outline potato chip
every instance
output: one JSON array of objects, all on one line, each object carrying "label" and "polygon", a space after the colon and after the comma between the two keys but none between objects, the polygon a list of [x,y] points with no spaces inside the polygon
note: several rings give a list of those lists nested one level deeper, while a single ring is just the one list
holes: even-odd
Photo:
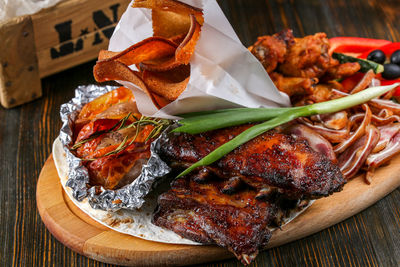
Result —
[{"label": "potato chip", "polygon": [[156,106],[159,106],[155,100],[153,94],[148,89],[146,85],[143,81],[141,77],[141,73],[136,71],[131,70],[128,66],[120,62],[116,61],[102,61],[97,63],[94,67],[93,72],[96,81],[101,82],[113,80],[127,81],[134,84],[140,88],[147,94],[148,94],[152,101]]},{"label": "potato chip", "polygon": [[187,33],[191,25],[189,15],[192,14],[196,17],[200,24],[203,24],[203,15],[202,10],[183,3],[178,1],[172,0],[138,0],[134,2],[133,7],[140,7],[153,9],[152,10],[153,35],[168,38],[178,35]]},{"label": "potato chip", "polygon": [[[140,69],[148,70],[153,71],[165,71],[170,70],[182,64],[188,64],[194,52],[195,46],[200,36],[201,25],[197,21],[194,15],[190,15],[190,28],[188,32],[176,50],[174,59],[171,57],[167,58],[163,58],[156,60],[145,62],[140,63]],[[178,35],[180,39],[183,37]]]},{"label": "potato chip", "polygon": [[174,36],[169,38],[169,40],[173,42],[178,45],[184,40],[187,34],[185,33],[183,34],[176,35]]},{"label": "potato chip", "polygon": [[143,71],[143,80],[147,86],[149,90],[160,96],[161,96],[168,100],[172,101],[176,99],[185,89],[189,80],[190,76],[190,66],[186,65],[181,66],[172,70],[164,72],[159,72]]},{"label": "potato chip", "polygon": [[177,61],[176,60],[174,55],[173,57],[165,58],[157,60],[143,62],[139,64],[139,69],[142,70],[147,70],[157,72],[162,72],[170,70],[182,65],[182,63]]},{"label": "potato chip", "polygon": [[[180,14],[187,15],[191,14],[195,15],[198,22],[202,25],[204,21],[202,9],[196,8],[187,4],[181,2],[176,0],[137,0],[133,3],[132,7],[141,8],[148,8],[154,10],[165,11]],[[176,23],[172,20],[169,20],[169,23]],[[182,22],[180,21],[175,22],[180,23]],[[154,17],[152,21],[154,22]]]},{"label": "potato chip", "polygon": [[154,93],[153,92],[152,96],[154,100],[154,102],[157,108],[160,109],[169,104],[170,103],[172,102],[168,100],[163,97],[158,95]]},{"label": "potato chip", "polygon": [[185,38],[176,50],[175,55],[176,60],[183,63],[184,64],[188,64],[194,52],[195,48],[195,46],[200,36],[201,25],[197,22],[197,20],[194,15],[190,15],[191,21],[191,26],[188,33]]},{"label": "potato chip", "polygon": [[[144,91],[151,99],[157,108],[161,108],[178,98],[181,93],[186,89],[190,76],[190,67],[189,63],[200,35],[201,27],[204,21],[202,10],[174,0],[136,0],[132,7],[142,7],[152,9],[153,31],[156,36],[148,38],[120,52],[115,52],[103,50],[99,53],[98,61],[93,70],[95,79],[99,82],[112,80],[127,81],[133,83]],[[139,71],[132,71],[129,66],[135,65]]]},{"label": "potato chip", "polygon": [[[190,27],[190,19],[188,14],[181,14],[168,11],[156,10],[152,10],[153,32],[154,36],[159,36],[167,38],[170,38],[184,33],[185,34],[187,33]],[[170,22],[173,21],[173,23]]]},{"label": "potato chip", "polygon": [[98,59],[99,61],[109,59],[117,55],[122,52],[116,52],[105,50],[100,50],[98,57]]},{"label": "potato chip", "polygon": [[104,50],[99,53],[99,60],[115,60],[120,62],[126,65],[131,65],[139,63],[143,61],[151,60],[168,56],[174,54],[178,45],[169,40],[161,37],[151,37],[131,46],[123,51],[119,52],[105,51]]}]

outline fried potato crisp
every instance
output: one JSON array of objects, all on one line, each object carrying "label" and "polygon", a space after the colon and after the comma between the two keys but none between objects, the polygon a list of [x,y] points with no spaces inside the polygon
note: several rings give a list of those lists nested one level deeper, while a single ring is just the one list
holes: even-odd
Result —
[{"label": "fried potato crisp", "polygon": [[[117,52],[102,50],[99,54],[98,60],[93,70],[96,81],[100,82],[112,80],[125,81],[133,83],[147,94],[157,108],[161,108],[178,98],[181,93],[186,89],[190,76],[190,67],[189,63],[195,49],[196,44],[200,36],[201,26],[204,22],[202,10],[180,2],[175,0],[136,0],[133,5],[134,8],[148,8],[152,10],[153,36],[133,45],[121,52]],[[135,64],[139,71],[133,71],[128,67]]]}]

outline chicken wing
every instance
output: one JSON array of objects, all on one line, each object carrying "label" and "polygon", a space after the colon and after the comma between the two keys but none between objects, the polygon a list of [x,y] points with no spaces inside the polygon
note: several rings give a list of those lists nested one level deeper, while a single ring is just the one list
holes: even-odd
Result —
[{"label": "chicken wing", "polygon": [[318,83],[318,79],[316,78],[291,77],[285,77],[282,75],[276,72],[271,72],[270,76],[273,82],[278,89],[286,94],[291,97],[295,95],[307,95],[311,93],[314,85]]},{"label": "chicken wing", "polygon": [[270,36],[265,36],[259,37],[255,44],[249,49],[253,54],[262,64],[268,73],[270,73],[275,70],[279,63],[283,63],[285,56],[287,52],[287,47],[292,45],[294,42],[294,38],[291,30],[285,30]]},{"label": "chicken wing", "polygon": [[285,56],[285,60],[279,67],[279,71],[286,76],[295,77],[314,77],[318,78],[322,76],[331,65],[331,58],[328,53],[329,43],[325,33],[317,33],[314,35],[307,36],[303,38],[296,38],[294,44],[288,48],[287,54]]}]

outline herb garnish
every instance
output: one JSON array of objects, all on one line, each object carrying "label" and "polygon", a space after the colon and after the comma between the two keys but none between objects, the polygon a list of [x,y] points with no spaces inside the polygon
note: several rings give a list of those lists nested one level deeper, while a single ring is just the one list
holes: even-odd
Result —
[{"label": "herb garnish", "polygon": [[337,112],[346,109],[362,104],[391,90],[400,85],[397,83],[389,86],[372,87],[352,95],[328,101],[300,107],[284,108],[272,108],[258,109],[251,108],[229,109],[216,111],[191,113],[180,115],[184,118],[178,122],[183,125],[173,130],[173,132],[182,132],[194,134],[227,127],[234,126],[250,122],[257,122],[266,121],[250,128],[244,131],[228,142],[222,145],[197,162],[192,165],[177,176],[180,177],[189,173],[196,168],[202,166],[210,165],[241,145],[271,129],[300,117]]},{"label": "herb garnish", "polygon": [[[108,156],[118,154],[134,143],[143,127],[149,125],[153,125],[154,127],[144,141],[146,142],[151,139],[155,138],[170,124],[170,120],[164,119],[152,118],[144,116],[143,115],[139,118],[130,113],[120,120],[112,127],[110,129],[96,132],[87,138],[80,141],[70,148],[74,151],[85,143],[95,139],[101,135],[117,131],[134,127],[136,130],[135,135],[130,141],[127,135],[116,149],[105,154],[101,157]],[[127,125],[127,121],[131,115],[135,120],[135,121]],[[90,158],[88,159],[83,159],[86,161],[93,161],[99,158]]]}]

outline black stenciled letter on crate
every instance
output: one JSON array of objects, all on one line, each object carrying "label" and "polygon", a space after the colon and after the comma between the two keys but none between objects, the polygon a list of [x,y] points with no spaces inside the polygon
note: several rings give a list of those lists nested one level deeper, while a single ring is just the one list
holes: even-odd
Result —
[{"label": "black stenciled letter on crate", "polygon": [[[60,47],[58,49],[54,47],[50,48],[50,55],[52,59],[54,59],[68,55],[78,51],[82,50],[84,45],[83,36],[89,33],[88,27],[80,30],[81,34],[79,35],[82,36],[75,41],[77,42],[72,41],[72,20],[69,20],[62,23],[56,24],[55,28],[58,34]],[[94,11],[92,14],[92,18],[94,23],[99,29],[103,29],[102,32],[104,36],[108,39],[110,39],[115,27],[106,28],[114,23],[118,22],[118,8],[121,4],[116,4],[109,7],[111,9],[113,18],[111,19],[101,10]],[[96,32],[94,38],[92,45],[96,45],[103,42],[99,32]],[[94,28],[95,31],[98,28]]]}]

